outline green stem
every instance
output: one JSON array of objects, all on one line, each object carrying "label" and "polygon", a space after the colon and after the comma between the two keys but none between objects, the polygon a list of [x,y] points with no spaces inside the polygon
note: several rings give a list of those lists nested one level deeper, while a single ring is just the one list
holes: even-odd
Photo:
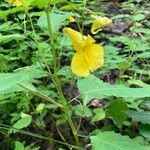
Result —
[{"label": "green stem", "polygon": [[34,90],[30,89],[29,88],[24,86],[20,84],[18,84],[19,86],[23,88],[37,96],[55,105],[59,107],[62,107],[62,105],[58,103],[57,102],[46,95],[45,95],[42,93],[38,91],[32,91]]},{"label": "green stem", "polygon": [[0,124],[0,129],[7,130],[9,131],[10,129],[15,131],[16,132],[23,133],[21,134],[27,135],[41,139],[48,140],[48,141],[60,144],[65,145],[69,147],[71,147],[77,149],[79,148],[75,146],[61,141],[59,141],[50,137],[47,137],[42,135],[38,135],[38,134],[23,130],[15,128],[14,128],[11,126],[6,125],[4,124]]},{"label": "green stem", "polygon": [[[48,6],[45,10],[46,14],[47,21],[49,34],[51,47],[52,52],[53,56],[53,67],[54,71],[53,76],[52,76],[57,90],[62,104],[63,104],[63,106],[62,110],[65,114],[67,118],[68,123],[71,129],[76,142],[76,145],[79,147],[80,147],[80,145],[78,137],[77,131],[72,121],[71,116],[69,110],[70,108],[66,100],[62,91],[61,83],[57,75],[57,54],[56,56],[57,52],[56,54],[57,51],[56,51],[54,39],[51,26],[51,22],[49,8]],[[81,148],[77,148],[79,149]]]}]

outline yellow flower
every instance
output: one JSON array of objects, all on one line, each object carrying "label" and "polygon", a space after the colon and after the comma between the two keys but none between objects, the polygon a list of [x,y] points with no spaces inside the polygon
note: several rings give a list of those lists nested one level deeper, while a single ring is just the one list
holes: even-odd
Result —
[{"label": "yellow flower", "polygon": [[6,0],[7,2],[16,6],[27,6],[27,0]]},{"label": "yellow flower", "polygon": [[72,59],[71,66],[72,72],[79,76],[84,77],[88,76],[89,74],[97,69],[103,65],[104,61],[104,54],[103,47],[98,44],[95,44],[95,41],[90,35],[86,36],[82,36],[82,34],[81,33],[74,30],[70,28],[64,28],[64,33],[67,33],[69,37],[76,52],[75,53]]},{"label": "yellow flower", "polygon": [[7,2],[16,6],[21,6],[23,4],[19,1],[21,0],[7,0]]},{"label": "yellow flower", "polygon": [[106,17],[99,17],[95,19],[92,25],[91,29],[91,33],[94,34],[98,33],[102,28],[106,27],[112,22],[111,19],[110,19]]},{"label": "yellow flower", "polygon": [[69,16],[67,17],[70,22],[76,22],[75,18],[71,16]]}]

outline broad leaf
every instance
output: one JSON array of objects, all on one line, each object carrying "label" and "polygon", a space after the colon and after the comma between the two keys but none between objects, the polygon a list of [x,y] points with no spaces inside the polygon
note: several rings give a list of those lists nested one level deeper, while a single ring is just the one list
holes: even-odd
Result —
[{"label": "broad leaf", "polygon": [[78,80],[78,88],[81,95],[82,96],[84,105],[85,105],[91,100],[94,98],[103,98],[111,96],[120,97],[129,98],[127,97],[135,98],[139,98],[150,97],[150,89],[148,88],[131,88],[126,86],[120,85],[113,85],[106,83],[105,83],[101,80],[93,76],[89,76],[89,77],[82,79]]},{"label": "broad leaf", "polygon": [[133,109],[131,112],[131,109],[128,113],[128,116],[134,120],[135,121],[140,122],[144,124],[150,124],[150,112],[143,111],[141,112],[137,111],[133,111]]},{"label": "broad leaf", "polygon": [[110,114],[112,117],[114,122],[115,122],[120,128],[125,120],[126,120],[127,116],[126,111],[127,113],[128,109],[127,105],[123,100],[117,99],[118,100],[113,100],[109,107]]},{"label": "broad leaf", "polygon": [[[59,28],[63,25],[63,23],[67,18],[68,15],[64,14],[51,13],[50,16],[51,23],[52,33],[54,33],[58,32]],[[47,22],[46,15],[44,15],[40,17],[38,21],[38,25],[39,25],[41,29],[46,30],[47,30]]]},{"label": "broad leaf", "polygon": [[150,141],[150,125],[141,125],[140,128],[140,134],[146,138]]},{"label": "broad leaf", "polygon": [[24,144],[18,141],[16,141],[15,144],[15,149],[13,150],[25,150]]},{"label": "broad leaf", "polygon": [[147,146],[142,145],[137,142],[136,141],[131,139],[127,136],[123,136],[120,134],[115,133],[112,131],[108,131],[106,132],[99,132],[99,133],[95,135],[90,137],[92,145],[92,150],[149,150],[149,147]]},{"label": "broad leaf", "polygon": [[24,89],[20,87],[19,84],[23,85],[30,88],[30,89],[35,90],[35,89],[31,83],[32,83],[34,78],[39,78],[44,76],[46,75],[42,72],[35,69],[27,68],[29,69],[25,69],[25,70],[14,73],[0,73],[0,94],[5,94],[23,90]]}]

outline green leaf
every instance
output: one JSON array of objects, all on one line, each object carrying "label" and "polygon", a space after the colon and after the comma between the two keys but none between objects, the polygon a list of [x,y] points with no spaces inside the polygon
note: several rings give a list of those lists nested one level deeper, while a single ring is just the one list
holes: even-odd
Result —
[{"label": "green leaf", "polygon": [[99,121],[105,118],[106,114],[104,110],[100,108],[96,108],[98,109],[94,109],[95,115],[92,119],[92,123],[93,122]]},{"label": "green leaf", "polygon": [[133,85],[137,85],[141,87],[149,88],[150,90],[150,85],[143,82],[144,81],[134,79],[130,79],[129,81],[128,79],[128,84]]},{"label": "green leaf", "polygon": [[118,99],[114,100],[113,100],[109,107],[109,110],[110,114],[112,117],[115,123],[120,127],[122,126],[124,121],[127,119],[127,115],[126,112],[128,111],[128,107],[126,103],[122,100]]},{"label": "green leaf", "polygon": [[39,8],[43,8],[47,6],[49,1],[50,0],[36,0],[35,2],[38,7]]},{"label": "green leaf", "polygon": [[37,8],[42,8],[47,7],[48,3],[50,5],[54,5],[60,3],[66,2],[66,0],[35,0],[35,4],[39,7]]},{"label": "green leaf", "polygon": [[144,108],[142,109],[150,110],[150,100],[148,99],[146,100],[145,100],[141,103],[140,107]]},{"label": "green leaf", "polygon": [[137,73],[142,75],[142,74],[146,75],[150,75],[150,70],[146,70],[134,68],[129,68],[129,70],[134,71]]},{"label": "green leaf", "polygon": [[44,110],[45,106],[45,104],[44,103],[40,103],[36,108],[36,112],[39,113],[40,113]]},{"label": "green leaf", "polygon": [[24,144],[18,141],[16,141],[15,144],[15,149],[13,150],[25,150]]},{"label": "green leaf", "polygon": [[144,125],[141,125],[140,128],[140,134],[146,138],[150,141],[150,125],[146,125],[148,124]]},{"label": "green leaf", "polygon": [[91,100],[94,98],[104,98],[110,96],[120,97],[127,98],[129,97],[134,98],[139,98],[150,97],[150,92],[149,88],[131,88],[126,86],[120,85],[113,85],[106,83],[105,83],[101,80],[91,75],[91,76],[88,77],[83,79],[78,80],[77,84],[78,86],[79,91],[83,99],[84,106],[85,105]]},{"label": "green leaf", "polygon": [[145,17],[145,15],[141,14],[137,14],[133,16],[133,20],[136,21],[140,21],[144,19]]},{"label": "green leaf", "polygon": [[129,18],[131,16],[127,14],[119,14],[114,16],[110,19],[116,19]]},{"label": "green leaf", "polygon": [[91,117],[92,116],[92,112],[91,111],[87,106],[77,105],[73,107],[75,114],[81,117]]},{"label": "green leaf", "polygon": [[117,36],[113,37],[109,37],[109,39],[113,42],[120,42],[126,45],[127,45],[126,50],[127,51],[145,51],[150,49],[148,43],[146,43],[142,41],[139,39],[134,38],[130,38],[126,36]]},{"label": "green leaf", "polygon": [[30,125],[32,121],[32,117],[29,115],[26,116],[17,121],[13,126],[13,127],[17,129],[21,129],[26,127]]},{"label": "green leaf", "polygon": [[131,139],[127,136],[123,136],[120,134],[115,133],[112,131],[108,131],[104,132],[100,132],[96,135],[94,135],[90,137],[92,146],[92,150],[149,150],[149,146],[145,146],[140,144],[134,140]]},{"label": "green leaf", "polygon": [[51,5],[54,5],[60,3],[67,2],[67,0],[49,0]]},{"label": "green leaf", "polygon": [[46,75],[42,72],[32,68],[27,68],[27,69],[20,71],[19,71],[15,73],[0,73],[0,94],[4,94],[25,90],[19,86],[19,84],[23,85],[27,87],[28,87],[34,91],[35,91],[35,89],[31,83],[32,83],[34,78],[39,78],[44,76]]},{"label": "green leaf", "polygon": [[132,31],[139,33],[149,34],[150,36],[150,29],[142,28],[136,28]]},{"label": "green leaf", "polygon": [[65,66],[63,67],[58,71],[58,75],[61,75],[66,77],[67,78],[72,78],[72,74],[71,67],[69,66]]},{"label": "green leaf", "polygon": [[80,4],[76,3],[78,4],[74,3],[69,3],[69,4],[61,7],[61,10],[71,10],[69,11],[77,10],[82,8],[82,4],[78,3]]},{"label": "green leaf", "polygon": [[144,52],[140,54],[137,54],[134,58],[134,59],[145,58],[150,58],[150,52],[146,51],[148,52]]},{"label": "green leaf", "polygon": [[21,40],[25,38],[25,36],[18,34],[13,34],[11,35],[6,35],[4,36],[0,35],[0,43],[7,42],[13,40]]},{"label": "green leaf", "polygon": [[[63,26],[63,22],[66,20],[68,15],[64,14],[62,14],[52,13],[51,15],[50,13],[50,17],[51,23],[52,33],[57,33],[60,27]],[[47,30],[47,22],[46,15],[44,15],[40,17],[37,24],[39,25],[42,30]]]},{"label": "green leaf", "polygon": [[150,112],[143,112],[145,111],[142,112],[130,110],[128,113],[128,116],[134,120],[135,121],[140,122],[144,124],[150,124]]}]

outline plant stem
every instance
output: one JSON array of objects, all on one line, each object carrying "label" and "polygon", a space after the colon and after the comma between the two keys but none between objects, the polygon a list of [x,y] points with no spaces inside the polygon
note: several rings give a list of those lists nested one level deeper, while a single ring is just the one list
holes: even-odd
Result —
[{"label": "plant stem", "polygon": [[73,148],[77,149],[79,148],[75,146],[61,141],[59,141],[50,137],[47,137],[42,135],[38,135],[38,134],[23,130],[15,128],[14,127],[3,124],[0,124],[0,129],[7,130],[9,131],[10,129],[15,131],[16,132],[23,133],[21,134],[27,135],[41,139],[48,140],[48,141],[60,144],[65,145],[69,147],[73,147]]},{"label": "plant stem", "polygon": [[[61,83],[59,77],[58,79],[57,70],[57,49],[55,47],[55,43],[52,31],[51,23],[50,14],[49,7],[48,7],[45,9],[47,21],[49,34],[51,47],[52,52],[53,56],[53,66],[54,72],[52,76],[55,83],[55,85],[59,95],[59,97],[63,106],[62,110],[65,114],[67,118],[68,123],[71,129],[76,142],[77,147],[81,147],[80,146],[80,145],[78,137],[77,131],[72,121],[70,111],[69,112],[70,108],[69,105],[66,100],[62,91]],[[77,148],[79,149],[81,148]]]}]

